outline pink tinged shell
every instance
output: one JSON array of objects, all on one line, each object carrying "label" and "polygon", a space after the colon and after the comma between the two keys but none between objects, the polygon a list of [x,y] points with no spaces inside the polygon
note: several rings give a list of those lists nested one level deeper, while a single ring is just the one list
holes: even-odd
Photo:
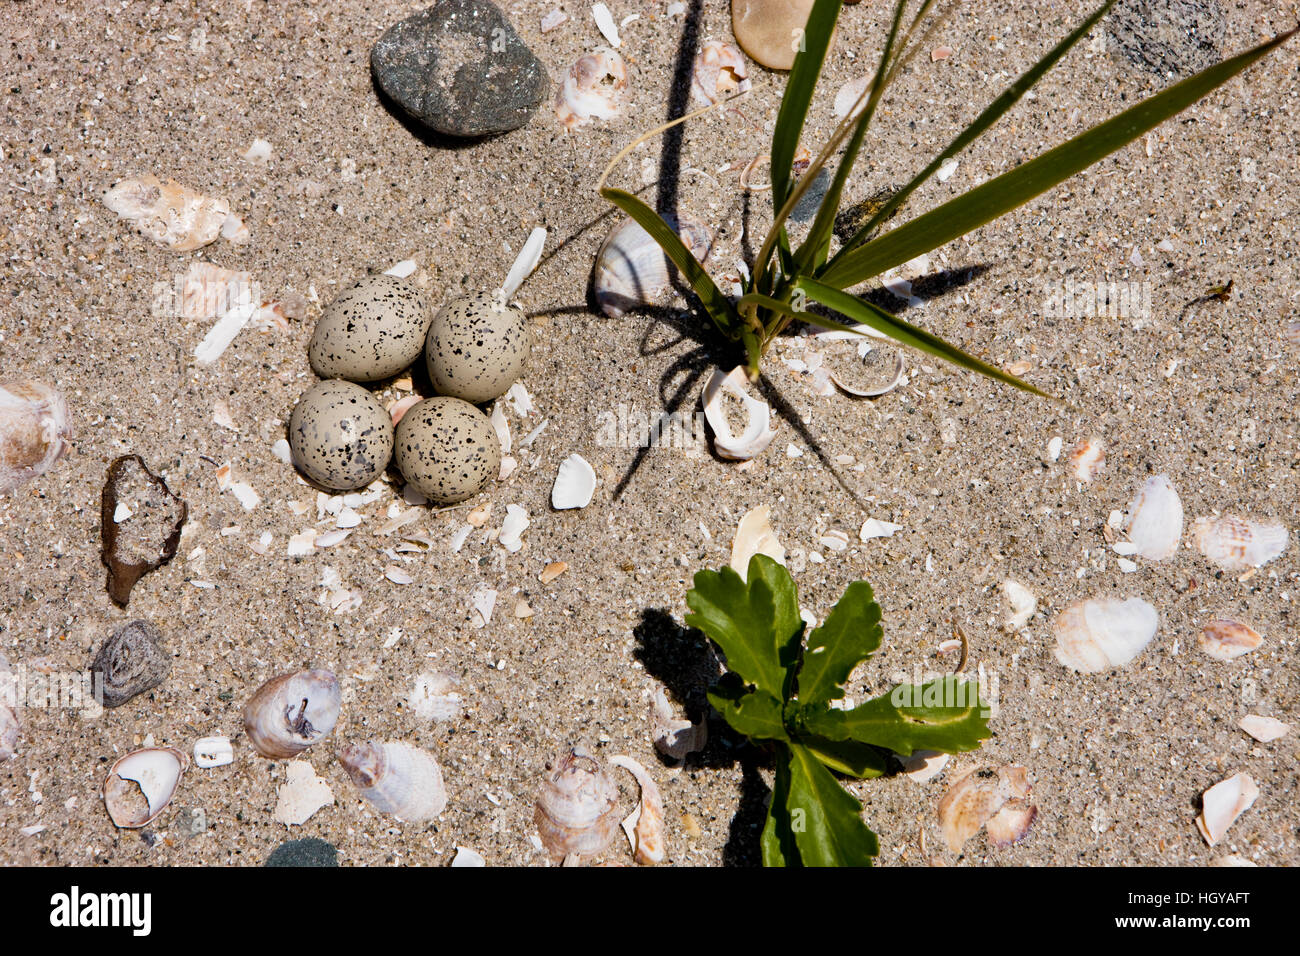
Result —
[{"label": "pink tinged shell", "polygon": [[[642,226],[629,218],[616,225],[604,241],[597,254],[593,277],[593,290],[598,305],[606,315],[616,319],[634,308],[658,304],[669,289],[676,271],[662,249]],[[708,259],[712,245],[712,235],[706,227],[692,220],[667,217],[667,221],[694,257],[702,263]]]},{"label": "pink tinged shell", "polygon": [[1202,798],[1202,811],[1196,820],[1197,827],[1210,847],[1220,842],[1237,818],[1251,806],[1259,795],[1259,790],[1252,778],[1247,773],[1238,773],[1206,790]]},{"label": "pink tinged shell", "polygon": [[1228,514],[1218,518],[1199,518],[1193,523],[1192,536],[1194,545],[1201,554],[1226,571],[1237,572],[1260,567],[1281,555],[1287,547],[1289,532],[1283,525],[1252,520],[1235,515]]},{"label": "pink tinged shell", "polygon": [[8,494],[24,483],[48,471],[66,452],[71,434],[66,403],[61,393],[51,386],[32,380],[0,381],[0,494]]},{"label": "pink tinged shell", "polygon": [[705,42],[694,62],[692,77],[692,94],[702,105],[715,103],[733,94],[747,91],[752,85],[747,75],[747,63],[739,48],[715,39]]},{"label": "pink tinged shell", "polygon": [[262,685],[245,706],[243,714],[245,730],[255,750],[267,758],[281,759],[297,755],[329,734],[337,722],[341,705],[341,691],[335,675],[328,670],[318,669],[280,675]]},{"label": "pink tinged shell", "polygon": [[1142,599],[1134,598],[1124,601],[1111,598],[1098,598],[1076,603],[1061,613],[1053,624],[1053,631],[1058,644],[1055,654],[1059,662],[1073,670],[1088,673],[1096,673],[1126,664],[1140,653],[1154,637],[1159,623],[1158,615],[1154,607]]},{"label": "pink tinged shell", "polygon": [[1184,516],[1181,500],[1167,476],[1157,475],[1146,481],[1129,507],[1129,523],[1127,531],[1130,542],[1136,547],[1135,553],[1149,560],[1157,561],[1169,558],[1176,552],[1183,532]]},{"label": "pink tinged shell", "polygon": [[1227,662],[1243,655],[1258,647],[1263,642],[1263,637],[1247,624],[1231,619],[1214,619],[1204,626],[1198,639],[1198,645],[1203,652],[1218,660]]},{"label": "pink tinged shell", "polygon": [[622,755],[610,757],[609,763],[627,770],[636,780],[640,788],[641,796],[638,807],[621,823],[632,847],[636,862],[645,865],[661,864],[667,857],[664,836],[664,803],[658,787],[643,765],[632,758]]},{"label": "pink tinged shell", "polygon": [[339,752],[339,761],[364,798],[382,812],[391,814],[406,822],[422,822],[436,818],[446,807],[448,800],[443,775],[435,757],[427,751],[399,741],[372,741],[357,745],[349,745]]},{"label": "pink tinged shell", "polygon": [[975,768],[956,780],[942,798],[938,810],[940,825],[945,841],[952,852],[960,852],[965,843],[983,826],[990,823],[989,838],[997,845],[1006,845],[1024,838],[1037,815],[1036,808],[1026,802],[1030,791],[1026,768],[1018,766],[1005,766],[994,769]]},{"label": "pink tinged shell", "polygon": [[1075,477],[1080,481],[1086,483],[1090,482],[1104,469],[1106,457],[1105,444],[1100,438],[1094,437],[1080,442],[1072,451],[1069,458],[1070,467]]},{"label": "pink tinged shell", "polygon": [[181,252],[199,248],[216,240],[230,215],[230,208],[227,200],[208,197],[170,180],[164,184],[151,174],[121,181],[106,192],[103,203],[112,211],[130,222],[146,237]]},{"label": "pink tinged shell", "polygon": [[537,796],[534,820],[543,845],[550,856],[557,861],[571,856],[594,857],[604,851],[614,839],[619,827],[618,790],[597,758],[584,748],[576,747],[560,758],[544,779]]},{"label": "pink tinged shell", "polygon": [[120,828],[138,828],[148,825],[160,815],[174,796],[181,777],[188,764],[188,759],[184,753],[169,747],[137,750],[122,757],[113,764],[102,788],[102,794],[106,808],[113,823]]},{"label": "pink tinged shell", "polygon": [[1279,739],[1289,733],[1290,729],[1289,725],[1275,718],[1252,714],[1244,717],[1240,720],[1238,726],[1244,731],[1258,741],[1266,743]]},{"label": "pink tinged shell", "polygon": [[557,92],[554,104],[557,117],[567,130],[573,130],[587,125],[596,120],[612,120],[620,115],[628,80],[626,66],[621,56],[612,50],[603,48],[579,58],[571,67]]},{"label": "pink tinged shell", "polygon": [[738,526],[732,545],[730,566],[743,580],[747,580],[747,572],[751,559],[757,554],[763,554],[784,566],[786,559],[786,550],[777,538],[770,524],[770,505],[761,505],[745,513]]}]

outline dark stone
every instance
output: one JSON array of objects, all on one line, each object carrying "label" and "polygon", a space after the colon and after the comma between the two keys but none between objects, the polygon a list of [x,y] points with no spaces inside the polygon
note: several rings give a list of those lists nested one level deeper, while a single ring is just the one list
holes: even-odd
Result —
[{"label": "dark stone", "polygon": [[119,706],[134,697],[159,685],[171,669],[171,660],[162,646],[162,637],[152,625],[142,620],[133,620],[121,626],[105,641],[93,663],[91,669],[103,691],[102,705],[111,708]]},{"label": "dark stone", "polygon": [[325,868],[338,866],[337,850],[332,844],[317,838],[306,838],[284,842],[274,850],[264,863],[264,867],[318,867]]},{"label": "dark stone", "polygon": [[1131,64],[1139,68],[1160,75],[1188,75],[1210,67],[1221,60],[1221,48],[1226,35],[1226,21],[1218,0],[1120,0],[1107,16],[1107,30],[1110,37]]},{"label": "dark stone", "polygon": [[459,137],[478,137],[502,133],[523,126],[547,96],[551,81],[544,66],[524,43],[500,10],[487,0],[441,0],[433,6],[390,27],[372,47],[370,60],[375,79],[383,92],[413,118],[439,133]]},{"label": "dark stone", "polygon": [[[101,501],[102,560],[108,569],[107,587],[110,597],[120,605],[126,606],[132,588],[144,574],[159,567],[174,558],[188,510],[185,502],[171,493],[166,483],[151,472],[138,455],[127,455],[115,459],[109,467]],[[113,519],[119,503],[127,505],[133,515],[119,523]]]},{"label": "dark stone", "polygon": [[831,185],[831,175],[829,170],[822,168],[816,175],[807,190],[790,212],[790,219],[799,223],[811,222],[815,218],[822,201]]}]

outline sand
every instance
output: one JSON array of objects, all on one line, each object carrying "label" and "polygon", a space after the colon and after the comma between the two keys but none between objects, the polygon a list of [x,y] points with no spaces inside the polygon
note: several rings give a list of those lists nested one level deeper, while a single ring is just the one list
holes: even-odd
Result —
[{"label": "sand", "polygon": [[[997,680],[996,736],[925,785],[901,776],[849,785],[882,841],[881,864],[958,863],[939,841],[936,804],[963,767],[1023,764],[1041,813],[1028,840],[1003,850],[974,837],[959,862],[974,864],[1199,865],[1231,851],[1262,865],[1300,864],[1295,735],[1259,745],[1235,726],[1247,712],[1297,721],[1296,547],[1243,582],[1189,550],[1123,574],[1102,529],[1149,474],[1169,474],[1191,517],[1234,510],[1300,527],[1296,490],[1297,319],[1297,79],[1294,44],[1099,166],[930,258],[965,279],[907,316],[995,364],[1028,361],[1027,379],[1070,400],[1054,405],[912,354],[907,385],[872,403],[818,394],[781,360],[804,356],[805,341],[782,342],[765,364],[780,413],[774,446],[743,469],[695,449],[611,446],[602,413],[692,412],[707,369],[737,360],[696,316],[603,318],[587,308],[594,253],[616,218],[593,188],[604,163],[639,132],[666,119],[679,44],[731,36],[726,2],[708,0],[691,27],[650,0],[611,1],[631,70],[625,116],[566,135],[545,106],[523,130],[466,146],[419,135],[378,101],[367,66],[370,43],[417,3],[65,5],[34,0],[6,9],[0,246],[6,266],[0,334],[4,376],[46,379],[67,394],[76,436],[65,460],[0,504],[0,651],[16,666],[78,673],[122,620],[145,617],[162,631],[175,660],[157,690],[95,717],[64,708],[26,708],[19,757],[0,766],[0,862],[17,864],[256,865],[285,839],[316,835],[337,845],[344,865],[444,865],[464,845],[498,866],[546,863],[531,839],[534,795],[547,763],[571,742],[639,758],[658,778],[667,806],[669,860],[678,865],[754,864],[771,765],[715,719],[709,749],[679,769],[654,754],[648,706],[657,684],[698,717],[717,659],[680,621],[693,572],[725,563],[740,515],[768,503],[808,609],[822,617],[851,580],[870,579],[885,610],[886,647],[853,677],[853,699],[954,662],[935,653],[956,620],[971,640],[971,664]],[[344,543],[300,559],[285,556],[289,537],[318,523],[315,493],[270,452],[298,396],[312,381],[306,347],[321,307],[355,278],[411,257],[432,297],[495,287],[534,225],[551,230],[544,261],[517,297],[534,319],[536,342],[525,380],[538,412],[510,422],[516,443],[545,418],[512,478],[485,493],[496,529],[513,502],[532,515],[518,554],[473,536],[458,555],[447,547],[465,512],[429,513],[408,528],[434,540],[429,554],[394,562],[376,531],[396,493],[359,508],[365,520]],[[884,103],[849,199],[904,180],[1089,9],[1086,3],[1035,2],[1015,11],[982,0],[964,5],[935,38],[954,50],[946,62],[921,55]],[[716,228],[716,275],[738,259],[746,213],[756,248],[771,201],[739,189],[738,167],[765,149],[785,79],[750,65],[755,90],[734,110],[698,120],[681,131],[678,181],[660,183],[661,143],[641,147],[618,179]],[[1080,131],[1169,82],[1111,54],[1100,30],[909,209],[926,209]],[[305,755],[338,798],[298,828],[271,821],[285,765],[251,755],[239,721],[243,701],[269,676],[308,665],[335,669],[344,686],[344,714],[331,740]],[[190,505],[178,558],[137,585],[126,611],[109,602],[99,555],[99,495],[109,460],[136,452]],[[283,330],[244,330],[215,365],[197,367],[192,353],[212,322],[152,314],[151,301],[198,259],[250,272],[268,298],[306,297],[306,314]],[[226,199],[247,221],[251,241],[177,254],[141,236],[102,207],[100,194],[120,179],[150,172]],[[438,755],[451,803],[435,824],[402,824],[363,804],[332,754],[338,743],[375,737],[410,740]],[[187,772],[172,806],[144,832],[114,829],[98,795],[108,764],[147,738],[184,750],[211,733],[236,739],[233,766]],[[1145,596],[1160,612],[1158,637],[1131,665],[1102,675],[1072,674],[1053,659],[1050,621],[1071,602],[1096,595]],[[887,12],[872,2],[846,9],[806,138],[816,146],[832,126],[834,91],[869,68]],[[555,79],[601,40],[585,4],[564,3],[570,21],[542,36],[551,0],[518,0],[503,7]],[[1044,302],[1066,282],[1148,282],[1149,315],[1050,317]],[[1255,778],[1261,797],[1210,850],[1193,826],[1201,792],[1239,770]],[[1218,613],[1244,616],[1266,639],[1247,657],[1221,664],[1195,649],[1200,624]],[[547,502],[558,463],[576,451],[593,463],[601,483],[588,509],[555,513]],[[1226,53],[1291,25],[1278,6],[1254,1],[1226,8]],[[1107,443],[1106,469],[1088,486],[1043,456],[1053,435],[1069,447],[1095,434]],[[453,677],[464,712],[441,722],[416,715],[407,698],[420,673]],[[1003,633],[997,581],[1010,574],[1037,593],[1040,611],[1021,634]],[[218,487],[215,464],[227,462],[263,499],[251,513]],[[326,567],[362,602],[336,615],[319,602]],[[490,625],[475,628],[470,596],[484,584],[500,594]],[[868,516],[903,525],[891,539],[856,540]],[[256,137],[272,144],[266,164],[241,158]],[[1189,303],[1232,279],[1229,301]],[[851,536],[842,552],[818,544],[833,528]],[[558,559],[570,570],[546,586],[537,575]],[[216,402],[226,402],[237,431],[213,423]],[[393,562],[415,579],[400,587],[383,576]],[[249,550],[264,531],[274,536],[266,557]],[[619,770],[627,810],[636,788]],[[207,828],[190,836],[194,807]],[[606,856],[631,862],[620,842]]]}]

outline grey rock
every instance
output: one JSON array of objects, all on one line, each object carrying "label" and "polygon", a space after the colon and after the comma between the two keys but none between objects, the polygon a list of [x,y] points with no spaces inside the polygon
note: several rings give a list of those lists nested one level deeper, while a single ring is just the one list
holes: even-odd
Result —
[{"label": "grey rock", "polygon": [[1188,75],[1207,68],[1221,59],[1221,50],[1226,34],[1226,21],[1218,0],[1119,0],[1107,18],[1107,31],[1113,43],[1134,66],[1158,75]]},{"label": "grey rock", "polygon": [[392,25],[372,47],[370,59],[374,76],[382,91],[412,117],[438,133],[459,137],[478,137],[502,133],[523,126],[548,95],[551,80],[544,66],[524,43],[500,10],[487,0],[441,0],[433,6]]},{"label": "grey rock", "polygon": [[337,850],[332,844],[317,838],[305,838],[285,842],[276,848],[264,862],[264,867],[338,867]]},{"label": "grey rock", "polygon": [[103,694],[103,706],[110,708],[120,706],[134,697],[159,685],[171,670],[171,660],[163,648],[161,635],[151,624],[142,620],[133,620],[118,628],[104,643],[90,668],[97,682],[102,682]]}]

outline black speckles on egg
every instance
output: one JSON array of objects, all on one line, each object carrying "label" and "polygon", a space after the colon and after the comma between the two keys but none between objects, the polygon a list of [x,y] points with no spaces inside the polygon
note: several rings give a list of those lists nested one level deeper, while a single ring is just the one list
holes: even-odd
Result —
[{"label": "black speckles on egg", "polygon": [[357,382],[377,381],[398,374],[419,358],[432,319],[431,310],[422,292],[403,280],[387,275],[374,275],[363,279],[342,293],[322,312],[309,346],[309,360],[314,371],[322,378],[340,378]]},{"label": "black speckles on egg", "polygon": [[338,380],[318,382],[303,394],[289,419],[289,440],[294,465],[307,477],[322,487],[336,491],[349,491],[364,487],[381,475],[393,457],[394,431],[389,414],[370,392],[358,385]]},{"label": "black speckles on egg", "polygon": [[448,301],[438,312],[429,328],[425,349],[426,361],[431,381],[440,394],[457,397],[473,403],[489,401],[502,395],[522,374],[531,349],[531,335],[526,316],[519,310],[500,303],[494,294],[482,293]]},{"label": "black speckles on egg", "polygon": [[471,404],[455,397],[434,397],[417,403],[403,415],[396,430],[396,463],[405,480],[430,501],[440,504],[453,504],[471,497],[487,485],[499,473],[501,457],[500,444],[488,417]]}]

